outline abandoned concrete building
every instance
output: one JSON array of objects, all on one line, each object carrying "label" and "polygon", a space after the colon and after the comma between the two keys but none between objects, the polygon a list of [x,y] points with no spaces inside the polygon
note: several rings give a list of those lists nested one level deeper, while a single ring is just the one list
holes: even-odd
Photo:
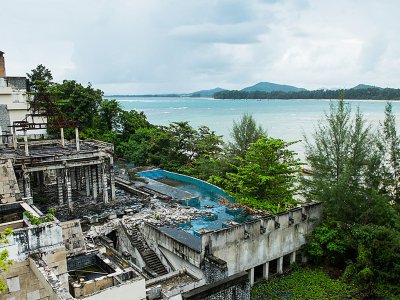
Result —
[{"label": "abandoned concrete building", "polygon": [[[0,252],[7,249],[13,264],[9,270],[0,274],[7,282],[7,292],[0,295],[0,299],[111,299],[250,299],[250,286],[256,282],[283,273],[292,263],[304,260],[299,250],[305,242],[305,236],[313,230],[321,216],[321,203],[309,203],[276,215],[249,214],[232,204],[234,200],[217,187],[194,178],[162,170],[151,170],[140,172],[134,178],[128,177],[129,165],[115,165],[113,145],[99,141],[79,139],[79,130],[75,128],[75,139],[65,140],[61,127],[59,139],[47,140],[30,139],[29,129],[40,129],[33,120],[30,124],[11,121],[7,106],[0,117],[1,127],[13,129],[4,133],[0,150],[0,233],[7,228],[14,230],[8,242],[0,245]],[[1,72],[2,61],[0,58],[0,77],[6,74]],[[0,99],[0,108],[6,106]]]}]

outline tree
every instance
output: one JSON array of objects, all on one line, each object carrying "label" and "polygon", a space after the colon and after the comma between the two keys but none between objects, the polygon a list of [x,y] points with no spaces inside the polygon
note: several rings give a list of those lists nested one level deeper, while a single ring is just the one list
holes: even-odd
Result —
[{"label": "tree", "polygon": [[56,99],[58,106],[67,119],[79,122],[79,126],[82,128],[86,128],[93,127],[94,123],[93,124],[94,119],[97,114],[99,106],[102,101],[103,92],[101,90],[92,88],[90,82],[86,87],[74,80],[65,80],[60,84],[55,84],[51,87],[50,92]]},{"label": "tree", "polygon": [[257,124],[251,114],[245,113],[242,117],[238,122],[234,121],[231,134],[232,140],[228,145],[228,149],[230,153],[234,156],[243,156],[244,152],[250,148],[250,144],[256,141],[263,136],[266,136],[266,132],[261,126],[257,126]]},{"label": "tree", "polygon": [[41,64],[39,64],[36,68],[31,70],[31,73],[26,73],[27,76],[30,81],[30,85],[32,90],[39,93],[43,93],[52,82],[53,78],[51,71],[48,68]]},{"label": "tree", "polygon": [[[0,251],[0,273],[5,272],[8,270],[9,266],[10,266],[14,263],[12,261],[7,258],[9,254],[7,249],[3,249],[5,250]],[[4,232],[0,234],[0,245],[3,245],[8,243],[8,238],[12,233],[12,232],[11,228],[6,228]],[[7,288],[6,282],[2,276],[0,276],[0,294],[6,292]]]},{"label": "tree", "polygon": [[300,162],[295,156],[294,152],[287,148],[294,143],[288,143],[280,139],[276,139],[269,137],[263,137],[251,144],[249,149],[244,151],[244,157],[237,157],[239,163],[236,167],[236,172],[226,174],[226,180],[216,177],[212,178],[213,182],[223,184],[226,190],[234,195],[237,200],[243,204],[257,208],[268,210],[278,207],[282,209],[295,204],[294,195],[297,189],[295,183],[297,179],[296,175],[301,171]]},{"label": "tree", "polygon": [[372,163],[373,149],[376,145],[370,131],[370,127],[365,124],[362,114],[358,110],[353,120],[351,116],[351,107],[341,100],[335,103],[331,103],[329,113],[325,113],[326,121],[319,124],[314,134],[314,142],[306,138],[306,153],[307,161],[313,172],[312,180],[304,180],[306,195],[310,200],[319,200],[324,202],[324,212],[335,220],[346,222],[350,220],[356,220],[360,215],[365,204],[365,194],[368,190],[364,184],[371,175],[369,167]]},{"label": "tree", "polygon": [[383,158],[381,162],[381,171],[382,183],[381,188],[395,203],[400,204],[400,140],[396,130],[396,121],[392,109],[392,104],[388,102],[385,108],[385,117],[384,122],[381,126],[379,137],[379,148],[381,157]]}]

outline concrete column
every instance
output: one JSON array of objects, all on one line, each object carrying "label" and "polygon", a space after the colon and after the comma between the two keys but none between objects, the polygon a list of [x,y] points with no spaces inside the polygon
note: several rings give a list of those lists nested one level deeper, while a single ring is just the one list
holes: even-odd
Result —
[{"label": "concrete column", "polygon": [[291,264],[295,263],[296,257],[296,251],[293,251],[290,255],[290,264]]},{"label": "concrete column", "polygon": [[24,195],[26,198],[31,197],[31,193],[30,180],[30,173],[25,170],[23,170],[24,187]]},{"label": "concrete column", "polygon": [[101,165],[102,171],[101,176],[102,174],[103,186],[103,203],[106,204],[108,203],[108,188],[107,175],[105,171],[105,164],[104,161]]},{"label": "concrete column", "polygon": [[29,156],[29,150],[27,137],[26,130],[24,130],[24,142],[25,152],[25,156]]},{"label": "concrete column", "polygon": [[97,167],[98,186],[98,193],[101,193],[103,188],[102,186],[103,184],[102,168],[102,164],[98,164]]},{"label": "concrete column", "polygon": [[85,184],[86,192],[86,196],[90,196],[90,167],[85,167]]},{"label": "concrete column", "polygon": [[263,279],[268,280],[269,276],[269,262],[265,262],[267,263],[263,264]]},{"label": "concrete column", "polygon": [[64,131],[64,130],[65,129],[61,128],[60,129],[61,143],[62,147],[65,147]]},{"label": "concrete column", "polygon": [[16,131],[16,127],[13,127],[13,145],[14,149],[17,149],[17,138]]},{"label": "concrete column", "polygon": [[254,284],[254,268],[251,268],[248,272],[249,276],[250,286],[253,286]]},{"label": "concrete column", "polygon": [[97,166],[93,166],[91,172],[92,170],[92,193],[93,199],[96,203],[97,197],[97,177],[96,172]]},{"label": "concrete column", "polygon": [[109,171],[110,177],[110,181],[111,195],[111,199],[113,202],[116,198],[115,187],[115,176],[113,162],[113,157],[110,157]]},{"label": "concrete column", "polygon": [[282,256],[278,258],[277,261],[277,272],[278,274],[282,274],[283,272],[283,256]]},{"label": "concrete column", "polygon": [[71,180],[71,189],[74,189],[72,190],[76,189],[76,183],[75,168],[70,168],[69,172]]},{"label": "concrete column", "polygon": [[63,205],[64,204],[63,191],[63,180],[62,171],[57,171],[57,181],[58,195],[59,205]]},{"label": "concrete column", "polygon": [[301,256],[301,261],[303,264],[307,263],[307,257],[303,252]]},{"label": "concrete column", "polygon": [[78,151],[79,153],[80,149],[80,145],[79,134],[79,130],[76,126],[75,131],[75,137],[76,147],[76,151]]},{"label": "concrete column", "polygon": [[70,172],[69,168],[65,168],[64,171],[65,178],[64,181],[66,185],[66,196],[68,208],[69,212],[73,212],[72,194],[71,179]]},{"label": "concrete column", "polygon": [[81,178],[82,176],[81,167],[77,167],[75,168],[75,172],[76,186],[78,191],[80,191],[82,189],[81,186]]}]

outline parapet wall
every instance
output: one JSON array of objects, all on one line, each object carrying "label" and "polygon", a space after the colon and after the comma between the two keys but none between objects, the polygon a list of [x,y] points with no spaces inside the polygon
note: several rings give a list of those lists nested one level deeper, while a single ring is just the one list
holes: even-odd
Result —
[{"label": "parapet wall", "polygon": [[313,229],[319,222],[322,210],[322,206],[320,202],[316,202],[272,216],[264,217],[251,222],[230,227],[201,235],[203,251],[227,262],[228,270],[228,276],[250,269],[298,250],[306,243],[306,235],[312,232]]},{"label": "parapet wall", "polygon": [[178,241],[172,237],[162,232],[155,227],[147,223],[142,223],[140,230],[144,236],[148,244],[152,244],[158,246],[160,246],[168,250],[187,261],[196,266],[200,268],[201,261],[201,257],[200,253]]},{"label": "parapet wall", "polygon": [[9,253],[9,259],[16,261],[22,261],[27,259],[30,254],[37,253],[43,253],[54,250],[65,249],[62,236],[62,229],[59,223],[49,222],[31,227],[26,227],[14,230],[12,235],[9,238],[9,243],[7,244],[0,245],[0,251],[3,248],[8,249]]}]

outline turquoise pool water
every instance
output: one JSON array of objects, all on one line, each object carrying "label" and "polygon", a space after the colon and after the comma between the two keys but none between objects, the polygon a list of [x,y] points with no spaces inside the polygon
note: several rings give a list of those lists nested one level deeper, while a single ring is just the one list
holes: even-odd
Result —
[{"label": "turquoise pool water", "polygon": [[180,228],[190,233],[198,236],[205,230],[217,230],[229,225],[227,223],[234,222],[241,223],[252,218],[251,216],[244,214],[241,209],[233,209],[219,203],[223,197],[224,198],[233,203],[234,199],[228,195],[222,190],[215,186],[195,178],[162,170],[151,170],[153,171],[139,172],[140,176],[156,180],[164,183],[189,193],[200,200],[192,206],[204,211],[208,211],[208,214],[186,223],[182,224],[177,224]]}]

